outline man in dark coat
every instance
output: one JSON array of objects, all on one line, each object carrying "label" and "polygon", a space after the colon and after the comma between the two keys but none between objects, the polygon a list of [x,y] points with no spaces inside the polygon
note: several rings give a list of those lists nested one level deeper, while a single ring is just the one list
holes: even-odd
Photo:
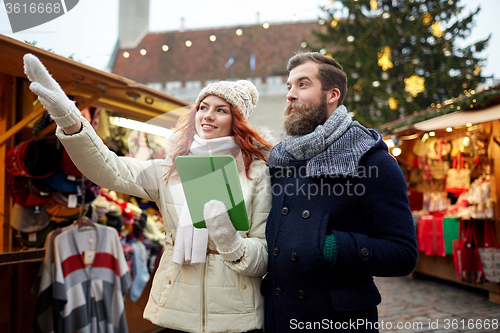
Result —
[{"label": "man in dark coat", "polygon": [[347,78],[341,67],[335,60],[317,53],[305,53],[293,56],[288,63],[288,101],[285,113],[283,140],[272,151],[268,161],[272,182],[273,201],[266,228],[269,256],[268,272],[261,287],[265,298],[265,332],[288,332],[298,330],[322,331],[327,330],[362,332],[377,332],[381,325],[378,321],[377,308],[381,298],[372,276],[403,276],[412,272],[417,260],[417,251],[415,231],[406,193],[406,182],[396,161],[388,152],[387,147],[376,130],[366,128],[351,119],[343,103],[347,88]]}]

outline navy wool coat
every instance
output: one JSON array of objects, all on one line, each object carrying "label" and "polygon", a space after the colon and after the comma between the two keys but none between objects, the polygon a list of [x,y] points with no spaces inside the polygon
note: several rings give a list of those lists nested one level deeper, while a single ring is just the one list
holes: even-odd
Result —
[{"label": "navy wool coat", "polygon": [[[306,160],[292,160],[287,168],[270,167],[272,181],[273,201],[266,228],[266,235],[269,251],[269,261],[268,272],[260,288],[265,297],[265,332],[288,332],[303,329],[318,331],[333,329],[340,331],[376,332],[374,325],[378,318],[376,306],[380,303],[381,298],[372,276],[403,276],[411,273],[416,264],[417,256],[416,235],[406,192],[406,183],[400,168],[393,157],[389,155],[385,143],[381,140],[360,159],[358,176],[330,176],[305,178]],[[335,234],[337,242],[337,252],[331,264],[323,259],[323,250],[326,234]],[[358,320],[358,326],[352,325]]]}]

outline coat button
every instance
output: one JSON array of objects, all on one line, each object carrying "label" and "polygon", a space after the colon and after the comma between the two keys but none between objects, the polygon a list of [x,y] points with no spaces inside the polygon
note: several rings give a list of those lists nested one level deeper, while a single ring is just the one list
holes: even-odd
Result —
[{"label": "coat button", "polygon": [[168,283],[170,286],[172,284],[172,280],[169,280]]},{"label": "coat button", "polygon": [[282,294],[282,292],[281,288],[278,287],[274,289],[274,292],[276,296],[278,296]]},{"label": "coat button", "polygon": [[281,213],[282,211],[282,215],[286,215],[290,212],[289,211],[288,207],[283,207]]},{"label": "coat button", "polygon": [[364,247],[360,249],[360,252],[363,257],[367,257],[369,254],[369,250],[366,248]]},{"label": "coat button", "polygon": [[290,169],[288,169],[287,173],[287,177],[290,178],[293,176],[293,171]]},{"label": "coat button", "polygon": [[246,289],[246,285],[242,284],[244,285],[241,285],[241,289],[244,290]]},{"label": "coat button", "polygon": [[280,252],[279,248],[275,247],[273,250],[273,252],[274,256],[278,256]]},{"label": "coat button", "polygon": [[297,261],[298,257],[297,253],[293,252],[292,251],[291,258],[293,261]]},{"label": "coat button", "polygon": [[308,210],[304,210],[302,213],[303,218],[306,219],[310,217],[310,212]]},{"label": "coat button", "polygon": [[301,299],[303,299],[305,296],[305,292],[303,290],[299,290],[297,294],[297,296]]}]

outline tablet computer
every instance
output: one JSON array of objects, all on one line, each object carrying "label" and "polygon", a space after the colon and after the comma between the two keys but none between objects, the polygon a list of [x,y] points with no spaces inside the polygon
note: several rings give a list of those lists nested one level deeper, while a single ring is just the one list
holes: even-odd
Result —
[{"label": "tablet computer", "polygon": [[249,222],[235,158],[231,155],[198,155],[194,156],[180,156],[176,158],[176,162],[181,181],[191,218],[195,227],[200,228],[206,228],[203,213],[205,204],[211,200],[218,200],[224,203],[227,207],[229,216],[236,230],[244,231],[249,229]]}]

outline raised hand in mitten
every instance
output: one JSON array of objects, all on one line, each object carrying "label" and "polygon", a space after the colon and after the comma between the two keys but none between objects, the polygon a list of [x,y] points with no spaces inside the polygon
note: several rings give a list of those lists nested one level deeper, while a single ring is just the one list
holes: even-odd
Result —
[{"label": "raised hand in mitten", "polygon": [[37,95],[39,100],[49,113],[51,117],[59,126],[64,128],[72,126],[80,119],[81,113],[76,106],[74,102],[69,99],[61,88],[59,84],[53,79],[44,66],[37,57],[31,54],[26,54],[24,57],[24,70],[31,83],[29,89]]},{"label": "raised hand in mitten", "polygon": [[221,202],[216,200],[212,200],[204,205],[204,216],[209,235],[215,243],[219,252],[224,260],[233,261],[240,259],[242,256],[244,251],[242,243],[243,240],[234,227],[227,212],[227,207]]}]

